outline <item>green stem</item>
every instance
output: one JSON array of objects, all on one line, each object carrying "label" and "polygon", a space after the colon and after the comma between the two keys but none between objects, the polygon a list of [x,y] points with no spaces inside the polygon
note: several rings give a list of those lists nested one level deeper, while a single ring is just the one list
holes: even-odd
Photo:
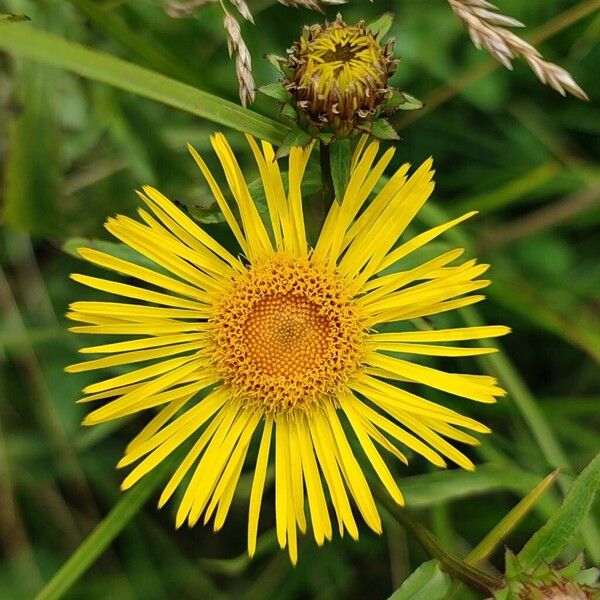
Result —
[{"label": "green stem", "polygon": [[322,192],[321,194],[323,210],[323,215],[327,215],[335,197],[333,181],[331,171],[331,163],[330,146],[322,142],[320,144],[320,166],[321,170]]},{"label": "green stem", "polygon": [[69,558],[39,594],[35,600],[54,600],[62,597],[81,576],[87,571],[138,512],[165,478],[170,469],[170,461],[165,461],[151,472],[129,492],[125,494],[107,515]]},{"label": "green stem", "polygon": [[411,531],[430,555],[439,561],[444,571],[474,590],[487,595],[502,586],[501,580],[470,565],[446,551],[437,538],[425,526],[411,518],[404,510],[394,503],[386,492],[379,484],[375,484],[371,487],[378,500],[394,518],[397,522]]}]

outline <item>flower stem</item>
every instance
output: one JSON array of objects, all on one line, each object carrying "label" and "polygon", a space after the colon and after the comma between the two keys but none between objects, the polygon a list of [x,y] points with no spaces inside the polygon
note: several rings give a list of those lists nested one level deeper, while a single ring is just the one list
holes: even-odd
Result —
[{"label": "flower stem", "polygon": [[328,144],[321,142],[320,145],[320,164],[321,172],[322,190],[321,194],[323,211],[323,215],[327,215],[335,197],[333,181],[331,171],[331,165],[330,148]]},{"label": "flower stem", "polygon": [[502,581],[498,578],[472,566],[455,556],[447,552],[437,538],[425,526],[411,518],[406,512],[393,502],[387,493],[377,484],[372,484],[372,489],[379,502],[383,505],[396,521],[413,533],[422,545],[431,556],[438,560],[443,570],[472,589],[487,596],[502,586]]}]

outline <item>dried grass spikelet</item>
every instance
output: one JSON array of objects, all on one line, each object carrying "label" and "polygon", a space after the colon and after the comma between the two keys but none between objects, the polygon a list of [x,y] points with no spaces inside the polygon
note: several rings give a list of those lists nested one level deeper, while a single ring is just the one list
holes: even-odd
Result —
[{"label": "dried grass spikelet", "polygon": [[164,8],[165,12],[170,16],[174,18],[180,18],[192,16],[194,10],[203,6],[214,3],[219,0],[188,0],[181,2],[174,2],[170,1],[165,3]]},{"label": "dried grass spikelet", "polygon": [[540,52],[530,44],[519,37],[507,28],[514,27],[524,27],[523,23],[513,18],[500,14],[496,6],[485,0],[448,0],[453,11],[464,23],[475,46],[479,49],[485,49],[508,69],[512,70],[512,60],[519,56],[525,59],[541,82],[548,85],[564,96],[567,92],[583,100],[589,99],[585,92],[565,69],[544,59]]},{"label": "dried grass spikelet", "polygon": [[[231,58],[235,53],[236,63],[236,73],[239,84],[239,92],[240,100],[243,106],[254,101],[256,87],[252,72],[252,67],[251,56],[241,34],[241,29],[239,23],[230,13],[226,11],[224,19],[224,27],[227,34],[227,41],[229,54]],[[241,4],[245,4],[242,0]]]},{"label": "dried grass spikelet", "polygon": [[278,2],[286,6],[289,6],[299,8],[301,7],[322,12],[322,5],[338,5],[345,4],[347,0],[278,0]]}]

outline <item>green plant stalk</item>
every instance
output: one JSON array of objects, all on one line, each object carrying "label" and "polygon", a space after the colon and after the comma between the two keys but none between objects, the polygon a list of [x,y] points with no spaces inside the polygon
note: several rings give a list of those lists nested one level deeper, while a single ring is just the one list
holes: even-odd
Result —
[{"label": "green plant stalk", "polygon": [[[556,470],[545,478],[506,515],[467,556],[464,563],[475,566],[479,562],[488,558],[500,544],[522,521],[536,505],[540,498],[554,483],[560,471]],[[451,600],[457,598],[462,586],[459,582],[454,582],[446,595],[445,600]]]},{"label": "green plant stalk", "polygon": [[69,71],[77,74],[162,103],[236,130],[247,133],[275,144],[280,144],[289,130],[286,126],[227,100],[197,89],[194,87],[102,52],[95,51],[52,34],[19,24],[1,23],[0,28],[0,48],[15,55]]},{"label": "green plant stalk", "polygon": [[385,490],[378,484],[372,483],[372,487],[374,494],[378,500],[387,510],[397,522],[412,532],[429,554],[440,562],[443,570],[472,589],[487,595],[501,587],[503,581],[498,578],[482,571],[470,565],[453,555],[447,552],[439,541],[425,526],[411,518],[406,511],[393,502]]},{"label": "green plant stalk", "polygon": [[325,217],[328,213],[330,208],[334,200],[334,188],[331,170],[331,161],[330,146],[322,142],[320,144],[320,159],[321,181],[322,188],[321,193],[321,199],[323,208],[322,212]]},{"label": "green plant stalk", "polygon": [[171,467],[171,461],[166,460],[162,463],[141,480],[132,490],[126,493],[64,564],[37,596],[35,600],[56,600],[62,597],[71,587],[92,565],[110,544],[123,530],[134,517],[166,477]]}]

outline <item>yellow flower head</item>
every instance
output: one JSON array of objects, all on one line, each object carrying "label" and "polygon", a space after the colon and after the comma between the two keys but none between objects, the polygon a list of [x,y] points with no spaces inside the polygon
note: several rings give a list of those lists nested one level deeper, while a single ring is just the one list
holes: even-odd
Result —
[{"label": "yellow flower head", "polygon": [[306,28],[304,35],[291,49],[290,66],[293,71],[293,79],[288,87],[294,96],[299,108],[313,124],[336,133],[338,137],[349,134],[375,114],[382,103],[391,93],[388,80],[395,70],[397,61],[392,58],[392,42],[382,46],[376,37],[366,29],[364,21],[352,26],[346,25],[339,16],[336,21]]},{"label": "yellow flower head", "polygon": [[[261,217],[234,154],[222,134],[211,139],[236,206],[232,207],[197,151],[190,149],[240,248],[231,253],[155,189],[146,186],[140,196],[147,208],[139,211],[140,221],[123,216],[109,219],[106,227],[116,238],[156,265],[155,269],[92,249],[81,248],[80,255],[91,263],[129,277],[128,284],[87,275],[72,275],[76,281],[127,300],[123,302],[74,302],[68,317],[83,324],[73,328],[77,333],[125,336],[130,339],[81,349],[102,356],[67,368],[77,372],[139,364],[86,387],[83,401],[100,403],[84,420],[89,426],[145,411],[149,421],[128,446],[119,466],[135,465],[122,484],[126,490],[187,441],[191,445],[161,494],[161,507],[188,476],[176,517],[176,526],[214,518],[214,530],[222,528],[245,462],[255,464],[249,505],[248,552],[253,556],[268,463],[274,455],[276,528],[279,545],[288,548],[292,563],[297,561],[297,532],[307,531],[307,512],[317,544],[332,538],[332,507],[340,534],[359,536],[351,501],[371,529],[381,532],[381,521],[360,461],[367,460],[393,499],[403,505],[402,492],[382,456],[381,448],[406,463],[402,447],[419,454],[441,468],[449,461],[471,470],[474,464],[450,442],[478,443],[465,429],[486,434],[487,426],[419,395],[421,385],[476,402],[492,402],[503,393],[492,377],[443,371],[412,361],[411,356],[459,357],[489,353],[494,349],[447,344],[504,335],[509,329],[499,326],[415,331],[410,321],[475,303],[483,297],[472,293],[490,283],[479,278],[488,268],[471,260],[457,264],[463,249],[448,251],[417,266],[401,268],[403,259],[474,213],[470,213],[396,244],[433,189],[430,159],[408,177],[409,165],[402,166],[375,194],[374,189],[393,156],[392,148],[377,160],[378,142],[358,144],[345,196],[333,204],[314,247],[308,247],[300,186],[312,148],[291,150],[287,182],[282,176],[271,145],[248,137],[263,183],[267,212]],[[354,435],[362,456],[357,456],[347,436]]]}]

